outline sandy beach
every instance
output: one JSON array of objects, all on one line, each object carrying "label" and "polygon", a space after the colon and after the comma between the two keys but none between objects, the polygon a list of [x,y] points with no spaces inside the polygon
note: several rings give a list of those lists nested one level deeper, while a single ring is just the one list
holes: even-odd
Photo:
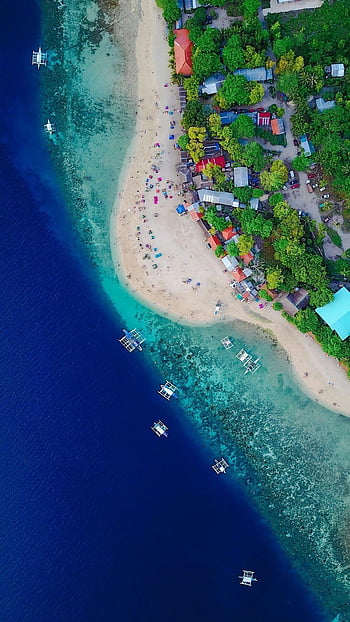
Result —
[{"label": "sandy beach", "polygon": [[[350,415],[350,383],[337,360],[325,354],[311,336],[300,333],[269,305],[261,309],[257,303],[243,304],[232,296],[229,273],[224,272],[222,263],[207,246],[199,225],[187,215],[180,216],[175,209],[181,201],[179,194],[180,179],[175,168],[179,161],[179,153],[175,148],[176,139],[181,134],[178,87],[170,85],[166,28],[160,11],[153,0],[141,0],[142,12],[136,45],[138,108],[135,136],[123,174],[123,181],[113,209],[111,220],[111,243],[114,263],[119,277],[138,298],[164,315],[183,323],[207,324],[216,321],[228,321],[238,319],[258,325],[273,334],[287,352],[297,379],[304,391],[317,401],[335,411]],[[215,304],[220,299],[223,308],[214,319]]]}]

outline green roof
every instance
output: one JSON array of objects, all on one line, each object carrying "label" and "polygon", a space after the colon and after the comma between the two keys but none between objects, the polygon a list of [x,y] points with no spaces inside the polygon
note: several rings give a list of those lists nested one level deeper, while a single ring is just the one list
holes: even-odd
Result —
[{"label": "green roof", "polygon": [[316,311],[321,318],[337,333],[342,340],[345,340],[350,334],[350,292],[343,286],[334,296],[333,301],[327,304],[322,307],[316,308]]}]

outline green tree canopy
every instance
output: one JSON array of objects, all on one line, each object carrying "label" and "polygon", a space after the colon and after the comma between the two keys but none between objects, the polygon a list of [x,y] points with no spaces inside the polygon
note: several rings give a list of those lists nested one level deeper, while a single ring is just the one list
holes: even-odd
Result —
[{"label": "green tree canopy", "polygon": [[226,245],[226,249],[230,257],[231,256],[238,257],[240,253],[239,249],[237,245],[233,240]]},{"label": "green tree canopy", "polygon": [[216,52],[209,52],[203,51],[198,47],[193,54],[193,70],[194,74],[201,82],[212,74],[222,70],[222,66],[219,54]]},{"label": "green tree canopy", "polygon": [[265,163],[264,149],[260,143],[254,142],[250,142],[245,146],[243,156],[244,161],[245,165],[251,168],[255,171],[260,172],[263,167],[264,167]]},{"label": "green tree canopy", "polygon": [[182,119],[182,124],[186,131],[191,127],[200,127],[206,125],[206,116],[204,110],[203,104],[201,102],[194,100],[196,101],[189,101],[186,106]]},{"label": "green tree canopy", "polygon": [[310,162],[307,156],[303,153],[301,155],[296,157],[292,162],[292,168],[298,171],[304,171],[308,169],[310,165]]},{"label": "green tree canopy", "polygon": [[247,80],[242,76],[229,75],[215,97],[215,100],[220,107],[226,108],[233,104],[237,104],[241,105],[248,104],[250,99],[250,93]]},{"label": "green tree canopy", "polygon": [[246,234],[244,233],[240,235],[237,245],[241,255],[244,255],[248,253],[252,248],[254,244],[254,240],[252,235]]},{"label": "green tree canopy", "polygon": [[230,126],[232,131],[233,136],[237,138],[244,138],[253,137],[255,132],[255,128],[253,120],[242,113]]},{"label": "green tree canopy", "polygon": [[245,58],[243,50],[239,36],[237,34],[233,34],[228,40],[223,50],[222,57],[223,55],[223,60],[227,67],[232,71],[245,66]]}]

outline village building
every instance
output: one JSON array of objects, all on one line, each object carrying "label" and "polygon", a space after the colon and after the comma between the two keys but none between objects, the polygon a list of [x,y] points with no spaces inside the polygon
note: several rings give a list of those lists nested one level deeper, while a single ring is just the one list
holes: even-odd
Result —
[{"label": "village building", "polygon": [[175,35],[174,48],[175,59],[176,73],[186,76],[190,76],[193,72],[192,65],[192,54],[193,44],[189,38],[189,29],[179,29],[174,31]]},{"label": "village building", "polygon": [[260,205],[260,201],[259,198],[251,198],[249,202],[250,208],[256,211],[258,210]]},{"label": "village building", "polygon": [[237,234],[236,229],[232,226],[228,226],[228,227],[224,229],[221,233],[222,236],[224,241],[227,242],[232,241],[233,239]]},{"label": "village building", "polygon": [[320,97],[315,100],[316,107],[319,112],[321,112],[334,108],[336,104],[334,100],[325,101],[322,97]]},{"label": "village building", "polygon": [[248,168],[246,167],[235,167],[234,170],[234,186],[239,188],[248,186]]},{"label": "village building", "polygon": [[237,268],[232,271],[232,276],[235,282],[239,283],[247,278],[245,274],[243,269],[239,266]]},{"label": "village building", "polygon": [[216,94],[223,84],[225,80],[224,74],[220,73],[214,73],[204,81],[200,88],[201,94],[212,95]]},{"label": "village building", "polygon": [[338,64],[331,64],[330,67],[330,73],[332,77],[344,77],[345,73],[345,69],[344,64],[340,63],[336,63]]},{"label": "village building", "polygon": [[275,135],[281,135],[285,133],[285,128],[283,119],[277,118],[271,120],[271,124],[272,134]]},{"label": "village building", "polygon": [[231,272],[236,269],[239,265],[239,264],[238,260],[234,257],[227,255],[225,257],[221,258],[221,260],[228,271]]},{"label": "village building", "polygon": [[217,247],[221,246],[221,244],[220,240],[217,235],[210,235],[208,238],[207,242],[211,248],[211,249],[215,251]]},{"label": "village building", "polygon": [[333,301],[321,307],[316,308],[316,312],[324,321],[333,330],[338,334],[341,340],[344,340],[350,336],[350,292],[343,286],[334,296]]},{"label": "village building", "polygon": [[255,68],[244,68],[238,69],[234,71],[234,75],[241,75],[245,77],[248,82],[253,81],[260,82],[264,82],[273,79],[273,73],[272,69],[268,69],[264,67],[259,67]]},{"label": "village building", "polygon": [[198,190],[198,196],[200,201],[206,203],[211,203],[229,206],[232,207],[239,207],[239,201],[235,199],[234,195],[232,193],[215,191],[202,188]]},{"label": "village building", "polygon": [[246,113],[240,112],[241,113],[230,111],[225,111],[227,112],[223,112],[219,113],[222,125],[226,125],[230,124],[236,120],[237,120],[239,116],[243,114],[243,115],[253,119],[253,121],[256,125],[257,114],[256,112],[248,113],[250,112]]},{"label": "village building", "polygon": [[286,311],[290,316],[294,317],[298,311],[304,309],[308,306],[309,302],[309,295],[308,291],[302,288],[300,288],[295,291],[291,293],[280,299],[284,311]]},{"label": "village building", "polygon": [[202,173],[203,169],[209,164],[217,165],[221,168],[225,168],[226,162],[224,157],[222,156],[217,156],[219,157],[214,157],[204,158],[197,163],[196,164],[196,169],[197,173]]},{"label": "village building", "polygon": [[267,112],[258,112],[256,118],[256,125],[260,127],[265,127],[270,125],[271,121],[271,113]]},{"label": "village building", "polygon": [[301,136],[300,137],[300,143],[301,149],[305,150],[304,151],[305,156],[310,157],[315,151],[315,149],[305,134]]}]

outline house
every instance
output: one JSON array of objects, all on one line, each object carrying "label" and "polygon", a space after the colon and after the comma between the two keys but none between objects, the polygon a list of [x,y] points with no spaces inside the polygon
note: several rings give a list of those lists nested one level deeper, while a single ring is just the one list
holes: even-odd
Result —
[{"label": "house", "polygon": [[320,97],[315,100],[316,107],[319,112],[322,112],[330,109],[335,107],[335,105],[336,105],[334,100],[325,101],[322,97]]},{"label": "house", "polygon": [[174,31],[175,35],[174,48],[175,59],[176,73],[186,76],[190,76],[193,72],[192,65],[192,54],[193,44],[189,38],[189,29],[179,29]]},{"label": "house", "polygon": [[243,261],[245,265],[249,265],[249,263],[253,260],[254,256],[251,252],[249,252],[246,254],[241,256],[241,258]]},{"label": "house", "polygon": [[210,245],[211,249],[215,251],[217,247],[221,246],[221,245],[220,241],[217,235],[212,235],[208,237],[207,243]]},{"label": "house", "polygon": [[234,170],[234,183],[235,187],[244,187],[248,186],[248,168],[246,167],[235,167]]},{"label": "house", "polygon": [[350,292],[343,286],[334,296],[333,301],[321,307],[316,308],[316,312],[325,322],[333,330],[338,334],[341,340],[345,340],[350,334]]},{"label": "house", "polygon": [[275,135],[280,135],[285,133],[285,128],[283,120],[279,118],[276,118],[271,120],[271,124],[272,134]]},{"label": "house", "polygon": [[256,125],[260,127],[262,127],[269,126],[271,122],[271,113],[267,112],[258,112],[257,114]]},{"label": "house", "polygon": [[310,157],[315,151],[315,149],[312,144],[308,139],[306,135],[305,134],[301,136],[300,137],[300,143],[301,149],[305,151],[304,152],[305,156]]},{"label": "house", "polygon": [[222,150],[218,142],[214,140],[205,140],[203,144],[205,154],[204,155],[205,158],[217,157],[221,155],[222,155]]},{"label": "house", "polygon": [[336,64],[331,64],[330,67],[330,72],[332,77],[344,77],[345,71],[345,69],[344,64],[340,63]]},{"label": "house", "polygon": [[264,67],[258,67],[256,68],[250,68],[252,69],[246,68],[238,69],[234,71],[234,75],[241,75],[245,77],[248,82],[253,81],[260,82],[264,82],[268,80],[273,80],[273,74],[272,69],[267,69]]},{"label": "house", "polygon": [[256,211],[260,208],[259,207],[260,203],[259,198],[253,198],[249,200],[250,208]]},{"label": "house", "polygon": [[239,116],[243,114],[248,117],[252,118],[253,122],[256,124],[257,117],[257,113],[255,112],[250,113],[248,112],[245,113],[241,112],[226,111],[226,112],[219,113],[222,125],[228,125],[235,121]]},{"label": "house", "polygon": [[240,282],[246,279],[246,276],[242,268],[241,267],[237,267],[232,271],[232,275],[235,281],[239,283]]},{"label": "house", "polygon": [[192,11],[201,6],[202,6],[199,0],[183,0],[183,4],[185,12],[186,11]]},{"label": "house", "polygon": [[218,166],[221,168],[225,168],[225,166],[226,162],[224,157],[222,156],[217,156],[219,157],[214,157],[204,158],[197,163],[196,164],[196,169],[197,173],[202,173],[203,169],[210,163]]},{"label": "house", "polygon": [[231,272],[232,271],[236,269],[239,264],[237,259],[228,255],[224,256],[226,257],[221,258],[221,260],[223,263],[226,269]]},{"label": "house", "polygon": [[212,95],[216,94],[223,84],[225,80],[224,74],[220,73],[215,73],[209,77],[205,80],[200,88],[202,94]]},{"label": "house", "polygon": [[201,202],[218,204],[225,205],[232,207],[239,207],[239,201],[235,199],[232,193],[225,192],[221,192],[205,189],[198,189],[198,195]]},{"label": "house", "polygon": [[307,307],[309,302],[309,295],[308,291],[302,288],[300,288],[295,291],[285,296],[281,301],[284,310],[291,316],[295,316],[298,311]]},{"label": "house", "polygon": [[221,234],[225,242],[232,241],[232,240],[237,233],[235,228],[233,226],[229,226],[222,231]]}]

